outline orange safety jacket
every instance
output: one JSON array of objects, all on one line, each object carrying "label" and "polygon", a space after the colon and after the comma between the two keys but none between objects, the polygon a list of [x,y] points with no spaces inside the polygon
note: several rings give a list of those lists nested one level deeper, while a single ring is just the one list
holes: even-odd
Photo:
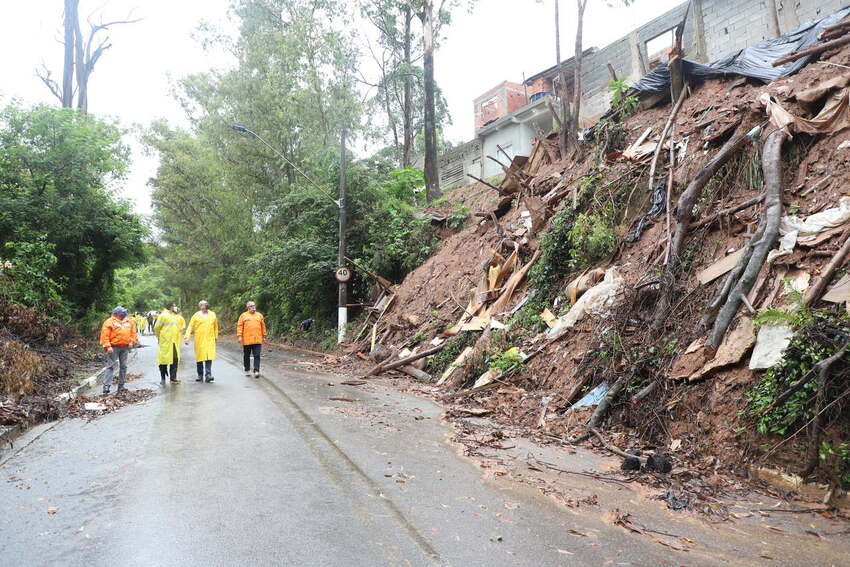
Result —
[{"label": "orange safety jacket", "polygon": [[262,344],[263,340],[267,335],[264,317],[261,313],[255,311],[253,313],[246,311],[240,315],[237,325],[237,335],[242,345]]},{"label": "orange safety jacket", "polygon": [[126,346],[138,342],[138,337],[135,323],[129,316],[122,320],[114,316],[110,316],[103,324],[101,328],[100,339],[100,345],[105,348],[113,346]]}]

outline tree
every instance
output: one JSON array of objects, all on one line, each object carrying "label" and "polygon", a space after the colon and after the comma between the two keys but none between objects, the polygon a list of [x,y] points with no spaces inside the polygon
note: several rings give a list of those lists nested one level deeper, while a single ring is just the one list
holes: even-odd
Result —
[{"label": "tree", "polygon": [[121,143],[121,131],[114,125],[71,110],[37,106],[29,109],[13,104],[0,111],[0,256],[9,261],[11,256],[40,258],[41,271],[61,290],[71,312],[79,316],[93,307],[105,307],[100,303],[111,295],[114,270],[143,260],[141,240],[147,233],[138,217],[131,212],[129,204],[115,198],[110,187],[123,178],[128,158],[128,148]]},{"label": "tree", "polygon": [[[387,118],[387,128],[391,134],[394,156],[399,167],[406,167],[413,164],[417,138],[423,129],[424,97],[424,72],[421,66],[423,55],[421,33],[413,24],[417,17],[418,2],[411,0],[361,0],[361,12],[379,33],[376,47],[366,39],[366,47],[377,67],[379,76],[376,80],[369,80],[361,70],[361,82],[377,90],[370,102],[374,110],[380,108]],[[438,87],[435,83],[435,120],[438,128],[449,120],[447,105]],[[442,21],[435,22],[437,32],[448,19],[448,12],[444,11]]]},{"label": "tree", "polygon": [[[575,151],[580,118],[582,90],[583,23],[584,16],[588,0],[576,0],[577,13],[574,58],[574,72],[572,94],[567,89],[567,83],[566,67],[561,59],[560,48],[559,0],[555,0],[556,38],[556,56],[559,69],[559,79],[561,83],[561,126],[560,147],[562,156],[566,156],[570,152]],[[624,5],[629,5],[633,0],[619,0]],[[569,99],[572,99],[572,107],[570,107]]]},{"label": "tree", "polygon": [[439,177],[437,149],[435,97],[434,66],[433,52],[434,48],[434,25],[433,0],[424,0],[419,15],[423,28],[423,55],[424,77],[424,90],[425,94],[424,107],[425,164],[424,165],[426,193],[429,202],[438,199],[442,194],[439,187]]},{"label": "tree", "polygon": [[105,51],[112,46],[107,35],[101,40],[98,35],[115,25],[137,23],[139,19],[129,19],[104,22],[103,20],[96,24],[88,20],[89,28],[88,37],[84,39],[79,20],[79,0],[64,0],[64,13],[63,36],[64,52],[62,82],[61,88],[52,77],[52,73],[45,64],[36,72],[51,92],[60,102],[63,108],[73,108],[75,94],[77,99],[77,108],[84,113],[88,111],[88,83],[95,66]]}]

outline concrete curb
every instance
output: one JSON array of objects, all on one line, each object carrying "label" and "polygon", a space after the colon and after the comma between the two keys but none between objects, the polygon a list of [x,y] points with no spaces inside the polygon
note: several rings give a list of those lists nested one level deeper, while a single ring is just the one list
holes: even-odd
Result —
[{"label": "concrete curb", "polygon": [[78,396],[80,392],[97,384],[102,382],[102,378],[108,367],[109,366],[105,366],[98,371],[85,379],[84,379],[76,386],[69,391],[61,394],[55,398],[57,402],[66,403]]},{"label": "concrete curb", "polygon": [[[106,366],[81,381],[69,391],[56,396],[55,400],[63,405],[68,403],[72,399],[78,396],[83,391],[101,382],[107,367]],[[29,428],[19,424],[7,427],[0,426],[0,445],[12,444],[12,442]]]}]

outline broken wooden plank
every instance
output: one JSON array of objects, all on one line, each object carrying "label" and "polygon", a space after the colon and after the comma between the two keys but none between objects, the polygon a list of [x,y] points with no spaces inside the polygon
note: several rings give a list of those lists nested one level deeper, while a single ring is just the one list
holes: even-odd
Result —
[{"label": "broken wooden plank", "polygon": [[698,273],[697,278],[701,285],[705,285],[730,271],[734,268],[738,261],[745,252],[746,248],[742,248],[716,261],[712,264]]}]

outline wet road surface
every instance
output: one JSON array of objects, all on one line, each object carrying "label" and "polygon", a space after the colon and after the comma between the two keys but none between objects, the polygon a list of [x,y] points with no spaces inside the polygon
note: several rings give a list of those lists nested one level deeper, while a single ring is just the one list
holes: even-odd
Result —
[{"label": "wet road surface", "polygon": [[[132,358],[130,372],[144,374],[128,386],[162,390],[154,399],[93,420],[69,419],[33,429],[16,442],[16,449],[0,455],[0,565],[170,565],[417,566],[682,565],[683,557],[649,541],[640,541],[596,515],[571,513],[528,487],[483,480],[478,469],[445,440],[447,429],[439,420],[440,408],[427,401],[388,389],[368,392],[339,385],[340,377],[306,373],[295,366],[266,366],[262,378],[245,377],[233,354],[221,353],[213,368],[215,383],[195,383],[191,347],[183,347],[182,384],[160,387],[155,361],[156,348],[139,349]],[[726,561],[694,553],[687,556],[687,565],[717,565]],[[357,401],[332,401],[331,396],[347,397]]]}]

